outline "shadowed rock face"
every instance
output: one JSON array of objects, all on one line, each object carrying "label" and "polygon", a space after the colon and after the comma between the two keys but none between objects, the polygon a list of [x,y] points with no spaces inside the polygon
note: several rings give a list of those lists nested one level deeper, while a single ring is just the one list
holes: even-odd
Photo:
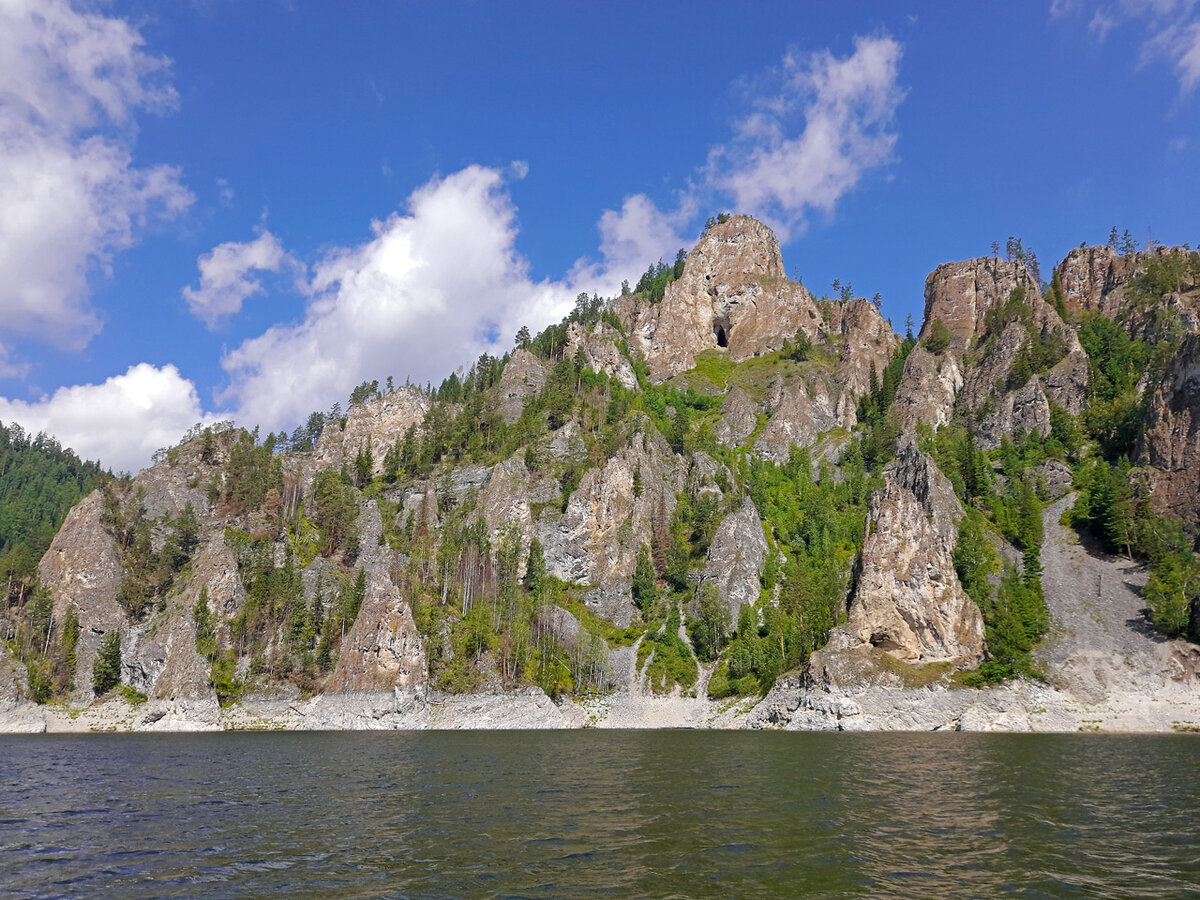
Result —
[{"label": "shadowed rock face", "polygon": [[535,355],[524,349],[516,349],[502,372],[497,388],[499,396],[499,410],[501,419],[508,425],[514,424],[519,418],[527,400],[541,392],[547,379],[548,369]]},{"label": "shadowed rock face", "polygon": [[931,459],[919,451],[911,434],[904,439],[896,459],[885,469],[886,486],[872,498],[857,582],[844,631],[850,638],[849,644],[871,644],[909,663],[950,662],[971,667],[983,660],[984,628],[981,612],[961,587],[954,569],[952,555],[962,510],[947,479],[938,470]]},{"label": "shadowed rock face", "polygon": [[704,573],[705,580],[713,580],[728,604],[734,623],[742,605],[755,605],[759,599],[760,581],[768,548],[757,509],[748,497],[740,508],[726,517],[718,529],[710,546]]},{"label": "shadowed rock face", "polygon": [[683,275],[667,287],[661,303],[643,306],[632,314],[631,344],[645,355],[652,379],[663,380],[693,367],[696,355],[705,350],[726,348],[731,359],[738,361],[778,349],[801,328],[814,339],[824,320],[804,286],[787,281],[777,238],[769,227],[750,217],[736,216],[708,230],[686,259]]},{"label": "shadowed rock face", "polygon": [[1150,503],[1156,511],[1178,518],[1194,533],[1200,526],[1200,335],[1192,335],[1185,339],[1162,382],[1156,389],[1147,406],[1144,434],[1139,445],[1139,462],[1147,467],[1146,474],[1151,490]]}]

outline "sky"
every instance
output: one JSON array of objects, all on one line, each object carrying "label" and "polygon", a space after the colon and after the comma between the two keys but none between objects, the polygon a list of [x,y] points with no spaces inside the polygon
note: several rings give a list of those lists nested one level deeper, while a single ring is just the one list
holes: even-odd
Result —
[{"label": "sky", "polygon": [[263,431],[292,430],[314,410],[327,410],[364,380],[435,383],[483,353],[503,354],[523,324],[535,331],[562,318],[581,291],[612,295],[657,260],[694,245],[708,216],[724,211],[756,215],[777,230],[787,270],[820,296],[837,278],[863,297],[879,293],[895,328],[922,317],[924,277],[941,262],[982,256],[1014,235],[1037,252],[1044,274],[1074,246],[1103,243],[1113,225],[1142,241],[1200,245],[1200,0],[1051,0],[998,3],[608,2],[326,2],[286,0],[0,0],[0,419],[46,434],[117,471],[136,471],[195,424],[229,420]]}]

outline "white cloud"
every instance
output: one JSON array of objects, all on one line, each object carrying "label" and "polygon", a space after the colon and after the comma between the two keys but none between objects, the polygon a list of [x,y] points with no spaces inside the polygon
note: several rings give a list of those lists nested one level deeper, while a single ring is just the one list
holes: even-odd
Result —
[{"label": "white cloud", "polygon": [[738,123],[734,141],[710,152],[708,184],[732,197],[738,212],[751,212],[771,221],[786,241],[788,229],[802,225],[809,210],[832,211],[837,201],[856,186],[864,173],[890,159],[898,137],[893,127],[896,109],[905,94],[896,83],[902,48],[892,37],[859,38],[851,55],[841,59],[826,51],[802,57],[789,53],[768,89],[759,88],[751,99],[753,110]]},{"label": "white cloud", "polygon": [[249,275],[253,272],[278,272],[284,267],[302,271],[300,264],[285,252],[277,237],[263,229],[255,240],[243,243],[229,242],[220,244],[210,252],[197,259],[200,276],[200,288],[185,287],[181,293],[192,313],[212,329],[229,317],[239,312],[245,299],[263,291],[261,283]]},{"label": "white cloud", "polygon": [[1162,28],[1143,45],[1142,62],[1164,60],[1173,66],[1183,92],[1190,92],[1200,81],[1200,20],[1174,22]]},{"label": "white cloud", "polygon": [[665,257],[669,262],[678,248],[689,247],[694,241],[681,236],[680,231],[694,215],[695,206],[692,197],[682,197],[678,209],[666,214],[649,198],[642,193],[625,197],[620,211],[605,210],[599,221],[601,263],[584,258],[577,261],[567,279],[568,283],[585,290],[611,296],[619,292],[621,282],[627,279],[633,282],[652,264]]},{"label": "white cloud", "polygon": [[530,281],[527,261],[515,251],[516,216],[499,171],[475,165],[444,178],[436,178],[410,195],[407,212],[372,223],[373,237],[361,245],[336,250],[313,267],[310,303],[300,324],[275,326],[226,354],[222,361],[231,381],[219,399],[237,410],[240,422],[261,424],[266,430],[293,426],[314,409],[325,409],[366,378],[381,379],[388,375],[438,381],[456,367],[483,352],[498,354],[511,348],[513,336],[522,323],[535,329],[561,317],[572,306],[574,295],[566,283]]},{"label": "white cloud", "polygon": [[232,206],[236,193],[234,189],[225,178],[216,178],[215,183],[218,190],[218,194],[220,205],[227,208]]},{"label": "white cloud", "polygon": [[0,378],[24,378],[27,374],[30,368],[28,364],[15,362],[10,359],[9,350],[0,344]]},{"label": "white cloud", "polygon": [[47,432],[85,459],[98,460],[117,471],[136,471],[149,464],[154,450],[175,444],[190,427],[198,422],[212,423],[215,417],[203,413],[195,386],[171,364],[160,368],[142,362],[102,383],[63,387],[36,402],[0,399],[0,421],[16,421],[30,433]]},{"label": "white cloud", "polygon": [[0,198],[0,272],[0,327],[69,348],[82,347],[101,327],[100,318],[90,306],[87,278],[92,270],[105,268],[114,253],[133,244],[136,233],[149,217],[177,215],[193,200],[174,167],[134,168],[130,151],[133,141],[132,113],[140,109],[162,111],[172,108],[176,94],[165,81],[166,62],[143,53],[139,33],[122,20],[74,11],[65,0],[8,0],[0,5]]},{"label": "white cloud", "polygon": [[[1125,26],[1142,28],[1139,61],[1141,65],[1165,63],[1173,69],[1183,93],[1188,93],[1200,83],[1200,16],[1197,12],[1197,0],[1117,0],[1097,5],[1087,25],[1089,33],[1099,42],[1103,42],[1114,29]],[[1051,17],[1064,18],[1082,12],[1086,8],[1082,3],[1051,0]]]}]

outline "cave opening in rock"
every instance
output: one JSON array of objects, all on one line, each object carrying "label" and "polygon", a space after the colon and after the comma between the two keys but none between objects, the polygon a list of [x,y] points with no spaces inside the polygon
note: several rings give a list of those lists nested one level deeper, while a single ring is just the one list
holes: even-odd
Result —
[{"label": "cave opening in rock", "polygon": [[722,348],[728,348],[728,340],[726,331],[723,325],[717,324],[714,328],[718,346]]}]

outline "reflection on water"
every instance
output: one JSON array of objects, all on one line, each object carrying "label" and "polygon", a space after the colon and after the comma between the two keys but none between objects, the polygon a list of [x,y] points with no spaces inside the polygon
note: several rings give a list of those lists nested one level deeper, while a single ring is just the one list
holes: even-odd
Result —
[{"label": "reflection on water", "polygon": [[963,897],[1015,892],[1034,897],[1179,896],[1200,890],[1200,843],[1191,813],[1200,806],[1200,740],[1188,736],[838,735],[648,732],[571,732],[0,737],[6,776],[0,784],[0,895],[243,896],[281,892],[296,896],[662,896]]}]

